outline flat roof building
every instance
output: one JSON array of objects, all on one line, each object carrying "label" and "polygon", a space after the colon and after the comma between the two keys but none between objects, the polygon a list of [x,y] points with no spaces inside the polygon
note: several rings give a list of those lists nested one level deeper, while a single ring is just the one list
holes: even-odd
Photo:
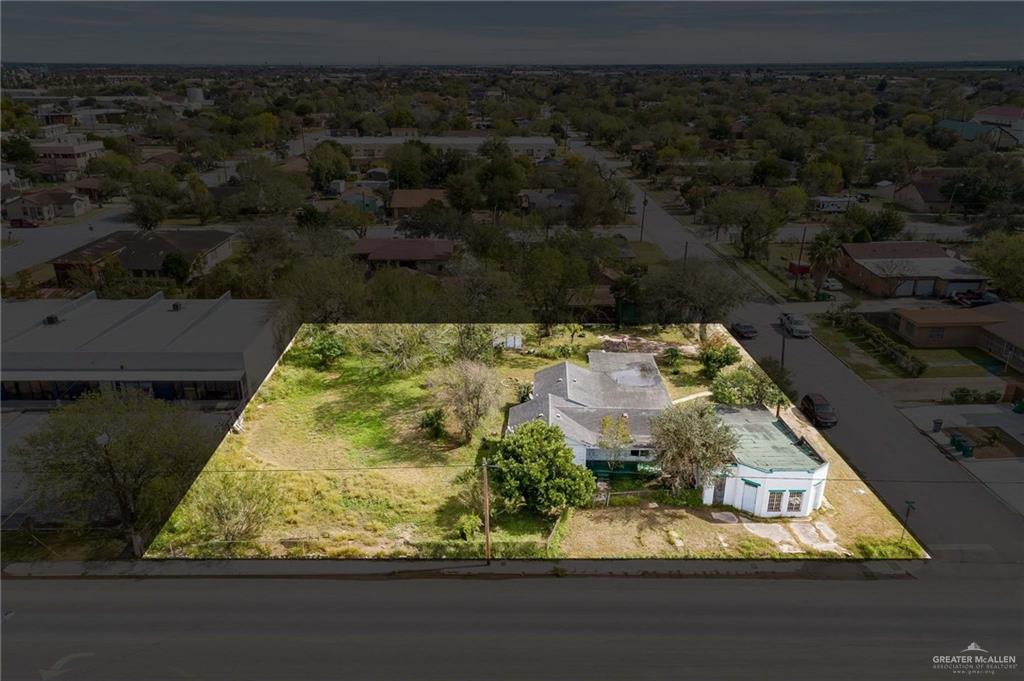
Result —
[{"label": "flat roof building", "polygon": [[90,391],[135,388],[160,399],[200,401],[216,408],[231,409],[252,396],[279,357],[273,301],[235,300],[228,294],[214,300],[169,300],[161,292],[145,300],[100,300],[91,292],[77,299],[51,299],[2,302],[2,398],[7,408],[25,402],[52,406]]}]

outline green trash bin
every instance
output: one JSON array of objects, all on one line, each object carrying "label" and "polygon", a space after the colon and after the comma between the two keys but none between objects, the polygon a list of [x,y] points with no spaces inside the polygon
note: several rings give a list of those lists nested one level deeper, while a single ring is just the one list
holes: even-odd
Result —
[{"label": "green trash bin", "polygon": [[961,451],[963,436],[960,432],[956,431],[949,432],[950,443],[957,451]]},{"label": "green trash bin", "polygon": [[965,458],[973,458],[974,448],[975,450],[975,442],[966,439],[961,442],[961,448],[960,450]]},{"label": "green trash bin", "polygon": [[1024,401],[1016,403],[1013,407],[1013,412],[1020,414],[1024,414]]}]

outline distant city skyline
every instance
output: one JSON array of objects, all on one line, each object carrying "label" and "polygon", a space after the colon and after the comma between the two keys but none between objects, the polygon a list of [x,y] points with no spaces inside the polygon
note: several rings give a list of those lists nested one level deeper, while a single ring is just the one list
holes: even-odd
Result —
[{"label": "distant city skyline", "polygon": [[459,65],[738,64],[951,61],[1014,61],[1024,59],[1024,3],[723,2],[719,3],[574,2],[470,3],[185,2],[61,3],[3,2],[2,61],[6,62],[148,64],[213,64],[396,65]]}]

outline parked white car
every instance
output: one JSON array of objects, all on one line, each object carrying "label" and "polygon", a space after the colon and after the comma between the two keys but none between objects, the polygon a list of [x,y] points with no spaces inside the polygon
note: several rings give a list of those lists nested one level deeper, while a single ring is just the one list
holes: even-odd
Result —
[{"label": "parked white car", "polygon": [[833,291],[841,291],[843,287],[841,283],[836,279],[829,277],[824,279],[822,287],[824,290]]},{"label": "parked white car", "polygon": [[791,336],[795,338],[809,338],[812,334],[811,327],[807,319],[801,315],[793,313],[783,313],[780,317],[780,322],[786,332]]}]

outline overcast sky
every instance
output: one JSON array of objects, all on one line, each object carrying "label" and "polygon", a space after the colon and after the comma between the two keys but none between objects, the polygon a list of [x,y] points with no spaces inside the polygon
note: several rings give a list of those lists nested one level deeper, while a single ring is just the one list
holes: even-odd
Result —
[{"label": "overcast sky", "polygon": [[3,1],[2,56],[4,62],[365,64],[442,64],[644,64],[1004,60],[1024,60],[1024,3],[746,3],[586,3],[459,3],[195,2],[63,3]]}]

